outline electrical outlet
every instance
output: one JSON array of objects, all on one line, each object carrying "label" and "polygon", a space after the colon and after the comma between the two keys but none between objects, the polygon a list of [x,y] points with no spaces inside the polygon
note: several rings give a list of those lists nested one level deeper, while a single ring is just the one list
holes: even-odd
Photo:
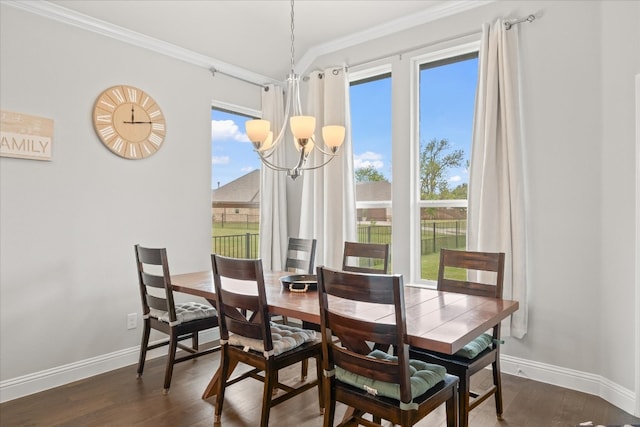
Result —
[{"label": "electrical outlet", "polygon": [[135,329],[137,326],[137,313],[131,313],[127,315],[127,329]]}]

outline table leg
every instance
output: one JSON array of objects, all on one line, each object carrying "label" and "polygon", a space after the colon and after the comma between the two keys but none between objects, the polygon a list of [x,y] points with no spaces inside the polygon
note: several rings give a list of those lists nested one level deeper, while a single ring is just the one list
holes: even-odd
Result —
[{"label": "table leg", "polygon": [[[216,395],[219,389],[220,373],[220,369],[218,369],[213,376],[210,381],[202,395],[202,399],[204,400]],[[229,377],[233,373],[239,361],[232,361],[229,367]],[[224,381],[228,380],[228,376]]]}]

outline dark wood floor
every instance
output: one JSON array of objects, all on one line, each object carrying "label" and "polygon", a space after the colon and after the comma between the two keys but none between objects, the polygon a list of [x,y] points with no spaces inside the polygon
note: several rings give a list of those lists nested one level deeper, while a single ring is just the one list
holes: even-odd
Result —
[{"label": "dark wood floor", "polygon": [[[36,394],[0,404],[0,426],[213,426],[214,397],[203,401],[200,396],[219,362],[219,352],[201,358],[175,365],[171,392],[167,395],[162,394],[164,358],[148,361],[143,378],[136,379],[136,366],[131,366]],[[630,423],[640,424],[640,420],[594,396],[517,377],[503,374],[505,418],[501,423],[496,420],[493,398],[471,412],[471,427],[574,427],[579,423],[587,421],[608,425]],[[261,383],[250,378],[229,388],[226,395],[222,426],[253,427],[258,424],[261,401]],[[273,426],[320,427],[322,423],[317,404],[317,392],[309,391],[272,409],[269,424]],[[442,408],[422,421],[419,426],[445,426]],[[282,373],[280,378],[291,383],[297,381],[300,370],[297,366]],[[490,376],[482,372],[479,385],[490,380]],[[343,407],[339,407],[338,415],[342,413]]]}]

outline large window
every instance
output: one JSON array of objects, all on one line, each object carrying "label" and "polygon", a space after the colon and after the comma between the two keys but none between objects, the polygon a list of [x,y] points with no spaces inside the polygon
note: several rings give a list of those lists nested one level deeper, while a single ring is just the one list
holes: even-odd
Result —
[{"label": "large window", "polygon": [[258,257],[260,165],[260,161],[253,151],[253,147],[244,131],[246,120],[258,117],[260,113],[232,106],[225,108],[213,107],[211,111],[211,135],[212,171],[211,175],[212,223],[212,251],[221,255],[244,258],[254,258]]},{"label": "large window", "polygon": [[391,150],[392,146],[391,127],[391,73],[376,70],[363,74],[354,73],[351,77],[350,96],[351,131],[353,148],[356,183],[356,197],[358,241],[376,243],[391,243],[391,221],[392,217],[391,204]]},{"label": "large window", "polygon": [[426,281],[437,280],[440,248],[466,248],[468,174],[470,158],[478,63],[477,49],[469,52],[457,52],[447,55],[438,54],[426,56],[419,62],[418,97],[419,123],[418,130],[419,156],[416,170],[418,221],[420,240],[420,279]]}]

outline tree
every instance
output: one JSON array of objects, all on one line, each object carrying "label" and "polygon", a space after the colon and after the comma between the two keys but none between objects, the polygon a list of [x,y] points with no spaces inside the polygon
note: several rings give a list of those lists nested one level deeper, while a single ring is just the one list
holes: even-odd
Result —
[{"label": "tree", "polygon": [[379,172],[371,165],[359,168],[355,170],[355,178],[356,182],[377,182],[381,181],[384,182],[388,182],[385,176]]},{"label": "tree", "polygon": [[450,168],[462,166],[464,158],[464,151],[460,149],[451,151],[449,142],[446,138],[438,140],[434,138],[428,142],[422,142],[420,152],[420,187],[422,199],[451,198],[453,194],[459,195],[463,190],[466,195],[466,184],[457,187],[452,193],[450,189],[446,173]]}]

